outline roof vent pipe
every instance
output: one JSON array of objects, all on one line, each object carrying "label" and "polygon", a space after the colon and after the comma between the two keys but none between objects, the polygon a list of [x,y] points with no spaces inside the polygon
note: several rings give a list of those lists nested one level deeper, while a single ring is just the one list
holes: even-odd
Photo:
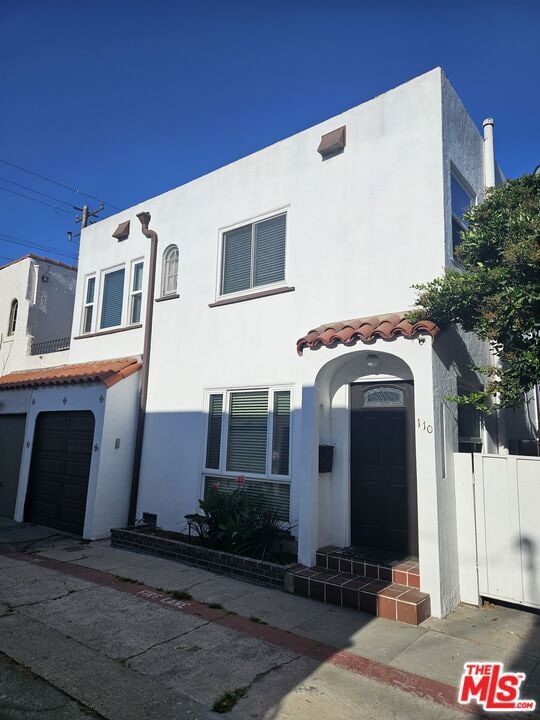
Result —
[{"label": "roof vent pipe", "polygon": [[491,188],[495,186],[495,165],[494,142],[493,127],[494,129],[494,121],[492,118],[488,118],[483,121],[483,150],[484,172],[484,185],[486,189]]}]

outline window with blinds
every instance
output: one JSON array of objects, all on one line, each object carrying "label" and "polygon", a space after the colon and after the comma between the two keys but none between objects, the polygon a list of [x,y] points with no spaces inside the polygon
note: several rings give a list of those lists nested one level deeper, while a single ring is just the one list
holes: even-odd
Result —
[{"label": "window with blinds", "polygon": [[230,398],[226,469],[230,471],[251,472],[261,474],[266,474],[267,431],[268,419],[268,392],[253,391],[255,392],[239,392],[231,393]]},{"label": "window with blinds", "polygon": [[120,325],[122,320],[125,268],[106,273],[104,277],[103,294],[101,313],[101,320],[100,327],[103,329]]},{"label": "window with blinds", "polygon": [[285,280],[285,251],[286,229],[286,214],[284,213],[259,222],[249,224],[224,233],[223,244],[221,295],[233,293]]},{"label": "window with blinds", "polygon": [[291,391],[281,389],[257,389],[259,390],[226,391],[210,394],[209,398],[205,468],[230,473],[244,473],[262,476],[289,477]]}]

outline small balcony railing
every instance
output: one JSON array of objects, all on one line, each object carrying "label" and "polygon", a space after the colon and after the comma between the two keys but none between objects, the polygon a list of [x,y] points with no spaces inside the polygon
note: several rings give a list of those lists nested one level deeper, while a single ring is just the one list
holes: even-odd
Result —
[{"label": "small balcony railing", "polygon": [[70,348],[70,343],[71,337],[63,338],[31,343],[30,351],[30,355],[42,355],[67,350]]}]

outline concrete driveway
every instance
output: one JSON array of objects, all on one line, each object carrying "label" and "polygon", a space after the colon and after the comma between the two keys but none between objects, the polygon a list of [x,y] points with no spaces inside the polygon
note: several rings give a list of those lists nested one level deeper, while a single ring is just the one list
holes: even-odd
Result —
[{"label": "concrete driveway", "polygon": [[[461,608],[445,621],[430,620],[418,629],[260,587],[159,558],[118,550],[104,541],[91,543],[35,526],[0,521],[0,654],[0,718],[33,718],[12,705],[11,694],[25,700],[25,683],[35,689],[34,676],[40,679],[52,699],[54,692],[66,719],[85,712],[113,720],[215,718],[225,709],[231,718],[346,720],[353,718],[449,719],[463,717],[463,709],[455,705],[456,689],[465,660],[497,659],[528,674],[528,685],[521,696],[540,700],[540,625],[536,615],[505,608]],[[13,685],[14,668],[25,668],[25,673],[14,676],[19,685]]]}]

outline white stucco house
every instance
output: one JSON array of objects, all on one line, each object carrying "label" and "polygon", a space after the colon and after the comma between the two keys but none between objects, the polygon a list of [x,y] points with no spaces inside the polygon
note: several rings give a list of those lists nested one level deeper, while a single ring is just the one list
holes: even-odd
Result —
[{"label": "white stucco house", "polygon": [[77,274],[77,268],[59,261],[30,254],[0,267],[0,376],[15,370],[51,366],[67,362],[71,331]]},{"label": "white stucco house", "polygon": [[[472,411],[458,410],[447,397],[479,387],[480,380],[469,367],[488,358],[487,348],[474,337],[424,321],[413,327],[403,316],[414,302],[413,284],[428,281],[456,264],[453,256],[466,207],[483,199],[486,187],[503,178],[494,160],[490,120],[482,136],[439,67],[386,93],[271,146],[82,230],[68,374],[12,376],[0,386],[0,399],[12,405],[25,394],[31,396],[14,518],[40,517],[28,499],[34,483],[47,484],[37,465],[49,461],[34,446],[56,432],[67,438],[62,413],[90,411],[81,420],[86,454],[78,469],[85,477],[85,505],[78,505],[78,530],[89,538],[103,537],[111,526],[128,522],[130,494],[136,519],[146,512],[156,514],[162,528],[180,530],[212,482],[230,490],[241,473],[248,492],[273,503],[294,527],[300,564],[312,566],[319,548],[360,546],[418,561],[420,590],[431,596],[431,613],[445,616],[460,600],[453,462],[455,450],[506,451],[505,428],[482,424]],[[137,450],[136,416],[139,399],[145,408],[143,445]],[[158,250],[154,292],[147,294],[152,242]],[[142,233],[137,216],[148,212],[157,238]],[[148,303],[152,304],[151,346],[143,354]],[[138,485],[131,485],[133,451]]]}]

